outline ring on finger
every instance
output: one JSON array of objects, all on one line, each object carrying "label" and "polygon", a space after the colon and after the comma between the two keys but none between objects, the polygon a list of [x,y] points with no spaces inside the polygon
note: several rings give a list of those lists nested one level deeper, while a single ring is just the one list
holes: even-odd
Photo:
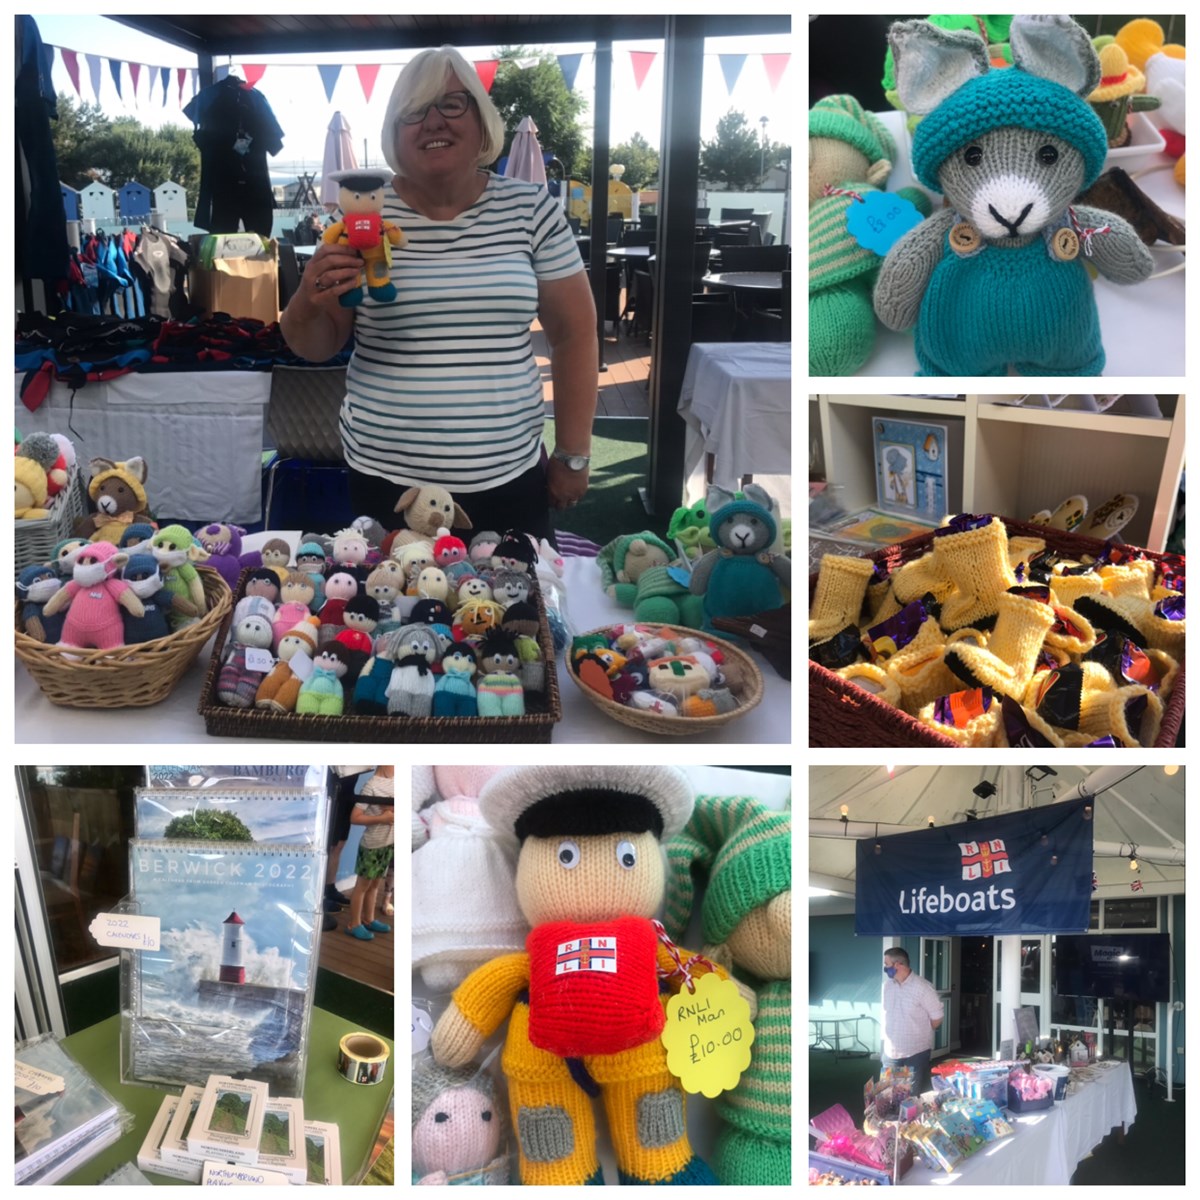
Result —
[{"label": "ring on finger", "polygon": [[322,291],[327,290],[328,286],[330,286],[317,279],[314,285],[316,289]]}]

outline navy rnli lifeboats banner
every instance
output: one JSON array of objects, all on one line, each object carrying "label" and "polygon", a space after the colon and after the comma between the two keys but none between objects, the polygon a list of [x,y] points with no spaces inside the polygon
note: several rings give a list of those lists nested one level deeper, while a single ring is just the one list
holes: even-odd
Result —
[{"label": "navy rnli lifeboats banner", "polygon": [[881,936],[895,934],[944,935],[1085,932],[1089,926],[1093,847],[1092,801],[1078,800],[947,826],[857,841],[855,934]]}]

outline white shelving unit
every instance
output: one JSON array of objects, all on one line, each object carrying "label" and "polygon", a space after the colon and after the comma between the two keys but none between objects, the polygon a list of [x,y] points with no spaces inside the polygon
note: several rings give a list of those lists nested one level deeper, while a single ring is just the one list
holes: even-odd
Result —
[{"label": "white shelving unit", "polygon": [[818,420],[826,476],[839,503],[849,512],[877,504],[871,417],[875,414],[924,418],[949,426],[947,499],[951,512],[988,512],[1023,519],[1043,508],[1053,509],[1071,494],[1084,494],[1093,510],[1121,491],[1139,497],[1139,512],[1121,534],[1124,541],[1161,553],[1170,530],[1184,457],[1184,395],[1159,395],[1163,420],[1060,409],[1013,407],[1003,394],[980,394],[951,399],[893,395],[820,395],[810,398],[810,420]]}]

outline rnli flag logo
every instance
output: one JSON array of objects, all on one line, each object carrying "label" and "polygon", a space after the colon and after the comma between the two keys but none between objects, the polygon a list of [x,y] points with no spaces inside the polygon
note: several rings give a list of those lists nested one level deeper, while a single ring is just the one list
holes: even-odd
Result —
[{"label": "rnli flag logo", "polygon": [[993,877],[1002,873],[1012,873],[1004,841],[1000,838],[979,842],[959,843],[962,854],[962,879],[970,881]]},{"label": "rnli flag logo", "polygon": [[584,971],[606,973],[617,973],[617,945],[615,937],[584,937],[557,945],[555,976]]}]

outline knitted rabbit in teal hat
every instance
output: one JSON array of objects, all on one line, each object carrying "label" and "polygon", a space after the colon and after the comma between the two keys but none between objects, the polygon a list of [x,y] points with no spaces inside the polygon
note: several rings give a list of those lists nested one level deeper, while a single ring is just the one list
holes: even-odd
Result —
[{"label": "knitted rabbit in teal hat", "polygon": [[713,631],[713,617],[742,616],[778,608],[783,604],[782,586],[790,585],[790,560],[785,556],[771,553],[770,548],[776,537],[777,529],[770,495],[757,484],[746,484],[742,500],[720,487],[711,487],[706,500],[711,514],[710,529],[719,547],[705,556],[694,568],[689,585],[692,593],[704,597],[704,630]]},{"label": "knitted rabbit in teal hat", "polygon": [[1152,258],[1130,224],[1106,211],[1072,203],[1101,172],[1108,147],[1103,127],[1084,99],[1100,81],[1099,59],[1086,32],[1066,15],[1019,15],[1010,28],[1013,67],[990,69],[984,42],[972,32],[944,30],[918,20],[895,22],[890,32],[899,95],[908,111],[924,115],[912,139],[912,170],[922,185],[945,194],[948,206],[898,240],[885,259],[874,290],[874,311],[889,329],[915,328],[915,347],[921,375],[1004,375],[1011,366],[1024,375],[1096,375],[1105,363],[1097,310],[1086,262],[1113,283],[1144,281],[1153,271]]}]

